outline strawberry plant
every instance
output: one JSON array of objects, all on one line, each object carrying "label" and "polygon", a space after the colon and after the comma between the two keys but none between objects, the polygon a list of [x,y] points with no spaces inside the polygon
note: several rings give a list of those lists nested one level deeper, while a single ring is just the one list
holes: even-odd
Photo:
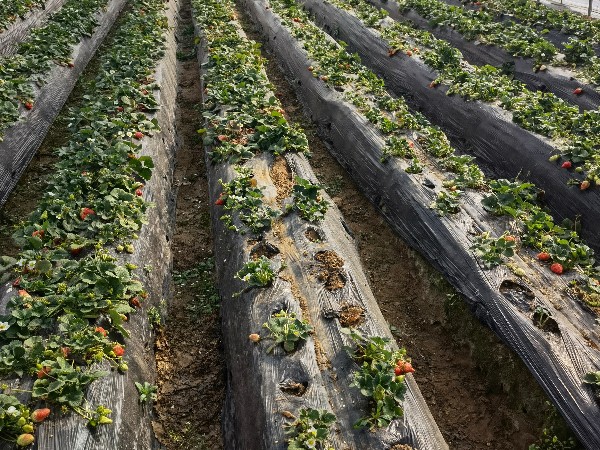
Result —
[{"label": "strawberry plant", "polygon": [[156,401],[157,397],[158,387],[147,382],[141,383],[135,381],[135,385],[138,391],[139,395],[139,399],[140,403],[144,403],[148,402],[152,403]]},{"label": "strawberry plant", "polygon": [[[220,181],[223,187],[223,191],[219,199],[223,201],[224,209],[234,212],[238,221],[252,233],[256,235],[262,233],[270,228],[273,219],[279,215],[277,211],[268,206],[263,204],[263,195],[261,189],[256,186],[257,182],[253,174],[251,169],[238,166],[235,169],[238,174],[232,181],[225,183],[221,180]],[[228,228],[241,234],[245,234],[246,230],[235,225],[234,218],[231,214],[225,214],[220,217],[228,227]]]},{"label": "strawberry plant", "polygon": [[495,267],[503,263],[503,257],[512,257],[515,253],[515,238],[510,235],[504,235],[496,239],[491,237],[489,232],[486,232],[481,235],[476,237],[472,247],[471,248],[482,261],[485,268],[490,269]]},{"label": "strawberry plant", "polygon": [[287,437],[288,450],[331,450],[329,439],[329,429],[335,422],[336,418],[334,414],[324,410],[308,409],[304,408],[300,410],[299,416],[293,423],[284,425]]},{"label": "strawberry plant", "polygon": [[301,320],[297,318],[295,313],[283,310],[272,315],[268,322],[264,323],[263,327],[268,329],[270,333],[269,338],[275,341],[267,350],[268,353],[272,352],[277,346],[281,344],[286,352],[291,352],[295,350],[297,345],[302,341],[306,340],[312,331],[312,326],[305,320]]},{"label": "strawberry plant", "polygon": [[33,429],[33,422],[30,416],[30,410],[18,401],[16,397],[2,393],[0,393],[0,432],[2,436],[8,439],[15,439],[24,434],[32,433]]},{"label": "strawberry plant", "polygon": [[459,190],[449,191],[443,190],[439,192],[435,201],[431,203],[430,207],[438,212],[442,216],[450,214],[457,214],[460,210],[460,197],[461,191]]},{"label": "strawberry plant", "polygon": [[235,277],[247,283],[249,288],[256,287],[265,287],[271,285],[275,279],[276,274],[271,265],[269,259],[262,255],[259,259],[249,261],[236,273]]},{"label": "strawberry plant", "polygon": [[355,427],[368,427],[372,429],[387,426],[392,420],[402,417],[403,413],[402,403],[406,391],[405,374],[414,371],[411,369],[401,370],[402,374],[396,375],[396,371],[400,367],[404,368],[404,362],[408,363],[405,349],[395,350],[388,350],[389,339],[380,337],[370,337],[364,336],[356,329],[343,329],[354,343],[354,347],[346,348],[350,355],[359,366],[359,369],[355,370],[352,385],[360,389],[361,394],[370,399],[370,414],[356,422]]},{"label": "strawberry plant", "polygon": [[301,217],[311,222],[316,222],[323,219],[328,208],[328,203],[320,194],[321,187],[312,183],[308,180],[296,176],[294,180],[293,194],[294,202],[290,207],[298,211]]}]

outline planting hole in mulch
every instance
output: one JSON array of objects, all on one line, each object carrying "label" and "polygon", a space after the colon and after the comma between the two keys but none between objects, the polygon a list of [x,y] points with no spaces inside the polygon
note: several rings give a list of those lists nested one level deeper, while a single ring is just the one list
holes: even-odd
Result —
[{"label": "planting hole in mulch", "polygon": [[323,242],[323,238],[318,230],[314,228],[310,227],[306,230],[305,235],[305,237],[310,241],[315,243],[319,243]]},{"label": "planting hole in mulch", "polygon": [[261,241],[253,247],[250,253],[250,259],[257,260],[264,256],[269,259],[273,258],[275,256],[280,253],[280,250],[274,245],[266,241]]},{"label": "planting hole in mulch", "polygon": [[553,333],[560,334],[560,330],[558,325],[556,321],[552,318],[550,312],[545,308],[538,306],[534,311],[532,318],[534,325],[544,331]]},{"label": "planting hole in mulch", "polygon": [[300,397],[304,395],[308,387],[308,382],[301,383],[293,380],[286,379],[281,383],[279,385],[281,391],[287,394],[295,396]]},{"label": "planting hole in mulch", "polygon": [[365,309],[357,305],[344,304],[341,308],[339,312],[339,318],[340,324],[344,327],[356,327],[362,324],[365,320]]},{"label": "planting hole in mulch", "polygon": [[529,311],[531,303],[535,299],[535,295],[529,288],[506,278],[500,285],[499,290],[503,295],[506,298],[513,304],[518,307],[522,311]]},{"label": "planting hole in mulch", "polygon": [[319,251],[315,256],[315,260],[320,263],[317,267],[318,270],[317,277],[325,286],[327,290],[331,291],[343,288],[346,283],[346,276],[343,270],[344,260],[333,251]]},{"label": "planting hole in mulch", "polygon": [[277,201],[280,202],[287,198],[291,195],[293,188],[292,173],[284,157],[278,156],[275,159],[271,168],[270,176],[277,190]]}]

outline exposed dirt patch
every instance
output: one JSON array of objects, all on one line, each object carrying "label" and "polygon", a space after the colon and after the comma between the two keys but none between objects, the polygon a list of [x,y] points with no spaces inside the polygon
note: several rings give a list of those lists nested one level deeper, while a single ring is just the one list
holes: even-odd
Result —
[{"label": "exposed dirt patch", "polygon": [[346,282],[346,277],[343,270],[344,260],[333,251],[320,251],[315,256],[315,260],[320,263],[317,267],[317,278],[324,284],[326,289],[331,291],[343,288]]},{"label": "exposed dirt patch", "polygon": [[193,31],[189,1],[183,1],[177,34],[178,40],[179,110],[177,114],[178,148],[175,173],[176,205],[176,227],[172,242],[175,288],[174,296],[169,302],[166,324],[156,343],[159,395],[155,409],[157,416],[154,428],[158,438],[168,450],[222,449],[221,417],[225,388],[225,373],[218,306],[219,300],[213,284],[212,243],[210,224],[208,187],[202,145],[196,130],[201,128],[199,67],[193,53]]},{"label": "exposed dirt patch", "polygon": [[279,385],[281,391],[287,394],[296,396],[300,396],[304,395],[308,386],[308,383],[301,383],[290,380],[287,380]]},{"label": "exposed dirt patch", "polygon": [[305,237],[310,241],[315,243],[319,243],[323,240],[319,232],[315,229],[311,227],[305,232]]},{"label": "exposed dirt patch", "polygon": [[[319,179],[340,210],[356,240],[360,256],[376,298],[400,345],[406,347],[416,369],[415,378],[445,439],[453,450],[492,449],[525,449],[540,437],[544,426],[564,426],[558,418],[550,424],[543,419],[551,409],[546,404],[546,397],[519,358],[509,350],[486,328],[475,319],[451,287],[415,252],[394,234],[342,167],[334,160],[318,136],[316,127],[303,115],[302,106],[271,55],[264,53],[267,58],[267,73],[285,110],[285,116],[303,127],[307,135],[312,153],[311,163]],[[241,21],[251,38],[262,42],[261,36],[252,30],[252,23]],[[310,229],[305,236],[313,242],[320,242],[318,234]],[[408,450],[409,446],[397,445],[393,450]],[[318,358],[320,348],[315,344]]]},{"label": "exposed dirt patch", "polygon": [[277,201],[280,202],[287,198],[291,195],[293,187],[292,174],[284,157],[277,156],[271,168],[270,176],[277,190]]},{"label": "exposed dirt patch", "polygon": [[365,319],[365,311],[362,307],[355,305],[346,304],[341,307],[339,314],[339,318],[340,324],[344,327],[356,327],[363,323]]},{"label": "exposed dirt patch", "polygon": [[253,248],[250,253],[250,257],[254,260],[260,259],[263,256],[270,259],[280,253],[280,250],[274,245],[266,241],[262,241],[257,244]]},{"label": "exposed dirt patch", "polygon": [[390,448],[390,450],[415,450],[411,446],[403,444],[397,444]]}]

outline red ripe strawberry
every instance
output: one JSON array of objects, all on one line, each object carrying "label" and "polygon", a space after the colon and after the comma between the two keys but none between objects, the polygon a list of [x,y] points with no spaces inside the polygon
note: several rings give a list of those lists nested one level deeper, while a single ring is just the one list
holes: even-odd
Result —
[{"label": "red ripe strawberry", "polygon": [[398,376],[402,375],[402,369],[400,367],[396,366],[394,370],[395,375]]},{"label": "red ripe strawberry", "polygon": [[220,206],[224,205],[225,204],[225,200],[224,199],[220,197],[221,198],[219,198],[215,201],[215,205]]},{"label": "red ripe strawberry", "polygon": [[437,87],[438,84],[435,80],[433,81],[429,84],[429,88],[433,88]]},{"label": "red ripe strawberry", "polygon": [[137,297],[133,297],[130,301],[131,306],[138,308],[142,307],[141,306],[141,304],[138,298]]},{"label": "red ripe strawberry", "polygon": [[27,110],[31,110],[33,107],[33,103],[31,102],[26,102],[25,101],[24,106]]},{"label": "red ripe strawberry", "polygon": [[142,196],[143,194],[142,189],[138,188],[135,192],[136,196]]},{"label": "red ripe strawberry", "polygon": [[31,445],[34,441],[35,439],[33,435],[28,433],[24,433],[24,434],[19,435],[16,441],[17,445],[21,447],[25,447]]},{"label": "red ripe strawberry", "polygon": [[566,169],[570,169],[572,166],[572,165],[571,161],[566,161],[562,163],[561,167]]},{"label": "red ripe strawberry", "polygon": [[85,207],[83,208],[82,208],[80,212],[80,216],[81,220],[85,220],[86,219],[88,215],[95,215],[95,211],[94,210],[90,208]]},{"label": "red ripe strawberry", "polygon": [[32,237],[40,237],[38,238],[43,239],[45,232],[44,230],[37,230],[32,233]]},{"label": "red ripe strawberry", "polygon": [[410,362],[399,360],[396,367],[400,369],[400,373],[396,373],[396,375],[403,375],[409,373],[414,373],[415,371]]},{"label": "red ripe strawberry", "polygon": [[554,273],[558,275],[562,274],[564,269],[563,270],[563,266],[559,263],[555,263],[551,265],[550,270]]},{"label": "red ripe strawberry", "polygon": [[218,135],[217,137],[218,141],[223,142],[225,142],[229,140],[228,136],[224,135]]},{"label": "red ripe strawberry", "polygon": [[412,57],[413,52],[411,50],[407,50],[406,53],[406,55],[410,57],[411,55]]},{"label": "red ripe strawberry", "polygon": [[515,236],[510,235],[506,235],[505,237],[504,235],[504,240],[510,242],[516,242],[516,240]]},{"label": "red ripe strawberry", "polygon": [[51,372],[51,368],[46,366],[43,366],[37,373],[37,378],[40,379],[44,378],[45,377]]},{"label": "red ripe strawberry", "polygon": [[66,358],[70,355],[71,351],[72,350],[68,347],[61,347],[61,353],[62,353],[64,358]]},{"label": "red ripe strawberry", "polygon": [[139,131],[138,131],[134,133],[134,138],[137,140],[141,140],[143,137],[143,133]]},{"label": "red ripe strawberry", "polygon": [[588,180],[584,180],[580,185],[580,190],[587,190],[590,186],[590,182]]},{"label": "red ripe strawberry", "polygon": [[125,109],[121,106],[118,106],[116,109],[117,112],[123,112],[124,110]]},{"label": "red ripe strawberry", "polygon": [[148,95],[148,91],[145,89],[144,88],[141,92],[144,96]]},{"label": "red ripe strawberry", "polygon": [[583,89],[580,87],[579,87],[574,90],[573,89],[573,94],[577,95],[581,95],[583,93]]},{"label": "red ripe strawberry", "polygon": [[17,287],[19,286],[21,281],[21,277],[19,277],[13,281],[12,285],[13,287]]},{"label": "red ripe strawberry", "polygon": [[49,408],[43,408],[41,409],[37,409],[32,412],[31,417],[32,421],[36,423],[39,423],[44,421],[49,415],[51,411]]},{"label": "red ripe strawberry", "polygon": [[117,357],[121,357],[124,355],[125,351],[125,349],[119,344],[115,344],[113,348],[113,351]]},{"label": "red ripe strawberry", "polygon": [[19,290],[18,293],[19,296],[22,297],[26,298],[32,296],[25,290]]},{"label": "red ripe strawberry", "polygon": [[537,256],[537,258],[541,261],[546,261],[550,260],[551,256],[549,253],[545,252],[540,252]]},{"label": "red ripe strawberry", "polygon": [[312,66],[310,66],[309,65],[308,70],[312,72],[313,70],[314,72],[314,67]]},{"label": "red ripe strawberry", "polygon": [[101,334],[106,337],[108,333],[103,327],[96,327],[95,330],[95,332],[97,332]]}]

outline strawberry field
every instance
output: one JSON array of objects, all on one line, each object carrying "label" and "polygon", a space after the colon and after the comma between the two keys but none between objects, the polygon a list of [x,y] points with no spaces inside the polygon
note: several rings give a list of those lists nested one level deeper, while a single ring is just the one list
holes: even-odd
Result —
[{"label": "strawberry field", "polygon": [[529,0],[394,0],[16,0],[0,7],[0,348],[0,448],[75,449],[524,449],[600,449],[600,274],[595,255],[600,249],[600,25],[596,20]]}]

